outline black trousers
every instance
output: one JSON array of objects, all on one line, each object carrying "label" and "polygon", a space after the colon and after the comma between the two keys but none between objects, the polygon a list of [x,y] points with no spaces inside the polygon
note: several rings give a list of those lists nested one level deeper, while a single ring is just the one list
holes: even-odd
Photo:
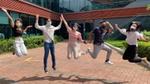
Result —
[{"label": "black trousers", "polygon": [[143,60],[139,57],[137,57],[137,46],[135,45],[128,45],[126,50],[125,51],[123,55],[123,59],[126,60],[128,60],[130,62],[137,63],[142,61]]}]

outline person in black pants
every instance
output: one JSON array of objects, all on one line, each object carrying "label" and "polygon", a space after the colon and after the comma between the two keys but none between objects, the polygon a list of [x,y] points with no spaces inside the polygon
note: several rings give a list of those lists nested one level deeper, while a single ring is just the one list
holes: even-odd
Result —
[{"label": "person in black pants", "polygon": [[139,57],[138,56],[137,52],[138,46],[138,45],[137,41],[140,40],[147,41],[143,35],[144,34],[142,34],[138,32],[140,27],[141,27],[141,26],[140,22],[132,21],[134,22],[130,22],[132,23],[130,24],[128,29],[120,29],[118,25],[116,23],[115,25],[116,29],[120,31],[122,34],[126,35],[127,48],[126,49],[123,55],[123,59],[126,60],[127,60],[132,63],[138,63],[143,61],[147,61],[146,60]]}]

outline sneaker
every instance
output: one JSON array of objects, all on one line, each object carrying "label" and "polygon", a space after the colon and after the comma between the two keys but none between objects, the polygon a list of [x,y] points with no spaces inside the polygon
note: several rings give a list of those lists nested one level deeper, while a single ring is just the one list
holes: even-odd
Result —
[{"label": "sneaker", "polygon": [[71,57],[71,56],[67,56],[67,57],[70,61]]},{"label": "sneaker", "polygon": [[108,64],[112,65],[114,63],[110,61],[106,61],[105,64]]},{"label": "sneaker", "polygon": [[14,55],[15,55],[15,52],[11,53]]},{"label": "sneaker", "polygon": [[47,68],[44,68],[44,72],[47,73],[48,73],[48,72]]},{"label": "sneaker", "polygon": [[56,70],[56,67],[54,66],[51,67],[53,68],[51,69]]},{"label": "sneaker", "polygon": [[141,63],[150,68],[150,62],[148,61],[146,60],[148,59],[142,59],[142,62]]}]

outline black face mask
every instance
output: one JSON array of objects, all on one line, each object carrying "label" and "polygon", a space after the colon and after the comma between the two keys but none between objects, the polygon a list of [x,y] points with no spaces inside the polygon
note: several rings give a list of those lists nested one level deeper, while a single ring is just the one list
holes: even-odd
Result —
[{"label": "black face mask", "polygon": [[136,31],[136,29],[130,29],[130,31]]},{"label": "black face mask", "polygon": [[105,29],[105,26],[103,25],[99,26],[104,29]]}]

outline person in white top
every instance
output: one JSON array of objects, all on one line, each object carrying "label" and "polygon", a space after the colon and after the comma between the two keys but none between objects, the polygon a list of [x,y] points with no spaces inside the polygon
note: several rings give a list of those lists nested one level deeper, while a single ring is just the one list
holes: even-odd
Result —
[{"label": "person in white top", "polygon": [[115,24],[116,29],[120,31],[120,32],[126,36],[126,40],[127,44],[128,44],[126,49],[123,55],[123,59],[126,60],[130,61],[128,62],[136,63],[141,62],[143,59],[139,57],[138,58],[137,51],[138,43],[137,42],[138,40],[142,40],[146,41],[146,40],[143,35],[144,34],[142,34],[138,32],[141,26],[140,22],[132,21],[134,22],[130,22],[132,23],[130,24],[128,29],[120,29],[118,25],[119,24]]},{"label": "person in white top", "polygon": [[44,60],[43,58],[44,62],[44,71],[47,73],[48,72],[47,67],[47,62],[49,53],[49,49],[50,50],[52,58],[52,66],[53,70],[56,70],[56,64],[55,55],[54,40],[54,33],[55,31],[60,29],[62,24],[62,19],[59,20],[61,20],[59,25],[56,27],[53,26],[50,17],[47,21],[47,24],[42,26],[39,26],[38,22],[39,20],[39,15],[36,15],[36,19],[35,28],[36,28],[42,31],[44,36]]}]

